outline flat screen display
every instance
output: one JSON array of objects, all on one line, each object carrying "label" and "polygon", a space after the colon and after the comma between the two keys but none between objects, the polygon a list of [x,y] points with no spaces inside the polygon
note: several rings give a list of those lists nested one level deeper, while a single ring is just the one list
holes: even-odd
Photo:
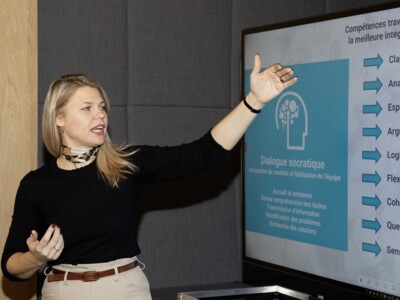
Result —
[{"label": "flat screen display", "polygon": [[268,103],[245,134],[243,146],[243,161],[244,255],[246,260],[309,274],[318,278],[353,287],[361,292],[381,297],[390,295],[400,297],[400,3],[396,2],[342,13],[248,29],[242,31],[242,91],[245,96],[249,90],[249,78],[256,52],[260,54],[263,69],[275,63],[292,67],[299,81]]}]

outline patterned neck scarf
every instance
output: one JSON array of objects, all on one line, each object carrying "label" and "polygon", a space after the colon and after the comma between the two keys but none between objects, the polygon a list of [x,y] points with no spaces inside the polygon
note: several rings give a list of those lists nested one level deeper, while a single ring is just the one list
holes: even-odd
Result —
[{"label": "patterned neck scarf", "polygon": [[97,154],[99,147],[92,147],[88,149],[79,149],[73,148],[63,145],[61,145],[62,149],[62,153],[61,154],[66,160],[71,162],[74,163],[83,163],[95,158]]}]

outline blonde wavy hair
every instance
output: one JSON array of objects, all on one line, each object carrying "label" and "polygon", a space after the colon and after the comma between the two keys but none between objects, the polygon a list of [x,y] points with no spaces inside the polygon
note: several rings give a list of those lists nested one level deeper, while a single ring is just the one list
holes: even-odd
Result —
[{"label": "blonde wavy hair", "polygon": [[[71,74],[63,76],[51,83],[45,101],[42,117],[42,131],[43,141],[50,154],[57,158],[61,155],[61,147],[62,141],[60,132],[56,122],[56,116],[68,102],[70,98],[78,88],[89,86],[97,89],[105,102],[105,110],[108,115],[110,108],[110,102],[104,90],[100,84],[87,76],[82,74]],[[118,187],[118,184],[121,180],[126,179],[127,175],[136,171],[137,167],[126,158],[132,155],[135,151],[131,152],[127,151],[127,147],[123,145],[118,146],[113,144],[107,133],[104,144],[100,146],[97,156],[97,166],[101,176],[110,187]]]}]

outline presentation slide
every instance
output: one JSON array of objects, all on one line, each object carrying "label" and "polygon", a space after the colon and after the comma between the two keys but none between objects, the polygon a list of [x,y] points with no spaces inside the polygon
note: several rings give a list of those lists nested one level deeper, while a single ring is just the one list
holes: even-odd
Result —
[{"label": "presentation slide", "polygon": [[299,81],[266,105],[245,135],[244,158],[245,240],[245,255],[250,258],[393,295],[400,295],[400,7],[386,10],[246,34],[243,41],[244,95],[249,91],[249,80],[255,53],[261,54],[263,69],[275,63],[292,67]]}]

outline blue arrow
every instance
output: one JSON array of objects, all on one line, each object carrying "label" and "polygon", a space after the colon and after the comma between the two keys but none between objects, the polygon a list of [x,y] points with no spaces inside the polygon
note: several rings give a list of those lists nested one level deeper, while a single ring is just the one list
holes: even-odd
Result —
[{"label": "blue arrow", "polygon": [[374,115],[378,116],[382,109],[382,108],[378,102],[375,103],[377,104],[369,105],[364,105],[363,108],[363,113],[366,114],[376,114]]},{"label": "blue arrow", "polygon": [[377,172],[374,173],[376,174],[362,174],[362,182],[374,183],[376,187],[378,185],[381,180],[381,178]]},{"label": "blue arrow", "polygon": [[364,59],[364,67],[372,67],[376,66],[378,70],[380,66],[383,62],[383,59],[381,58],[379,54],[378,53],[377,57],[367,58]]},{"label": "blue arrow", "polygon": [[381,157],[381,155],[377,148],[376,147],[375,151],[362,151],[362,159],[375,160],[375,164]]},{"label": "blue arrow", "polygon": [[376,90],[376,94],[379,91],[382,86],[382,84],[378,77],[376,81],[368,81],[363,83],[363,90]]},{"label": "blue arrow", "polygon": [[375,233],[377,233],[381,227],[381,226],[378,220],[377,221],[376,217],[374,221],[368,220],[362,220],[362,228],[371,229],[375,230]]},{"label": "blue arrow", "polygon": [[369,197],[363,196],[362,199],[362,203],[363,205],[374,206],[375,208],[375,210],[380,206],[381,202],[379,198],[378,198],[376,194],[375,197]]},{"label": "blue arrow", "polygon": [[365,136],[375,136],[375,139],[379,139],[378,138],[382,132],[378,126],[377,127],[377,124],[375,128],[363,128],[363,130],[362,135]]},{"label": "blue arrow", "polygon": [[362,250],[368,252],[375,253],[375,257],[376,256],[381,252],[381,249],[378,243],[376,241],[375,244],[366,243],[362,243]]}]

